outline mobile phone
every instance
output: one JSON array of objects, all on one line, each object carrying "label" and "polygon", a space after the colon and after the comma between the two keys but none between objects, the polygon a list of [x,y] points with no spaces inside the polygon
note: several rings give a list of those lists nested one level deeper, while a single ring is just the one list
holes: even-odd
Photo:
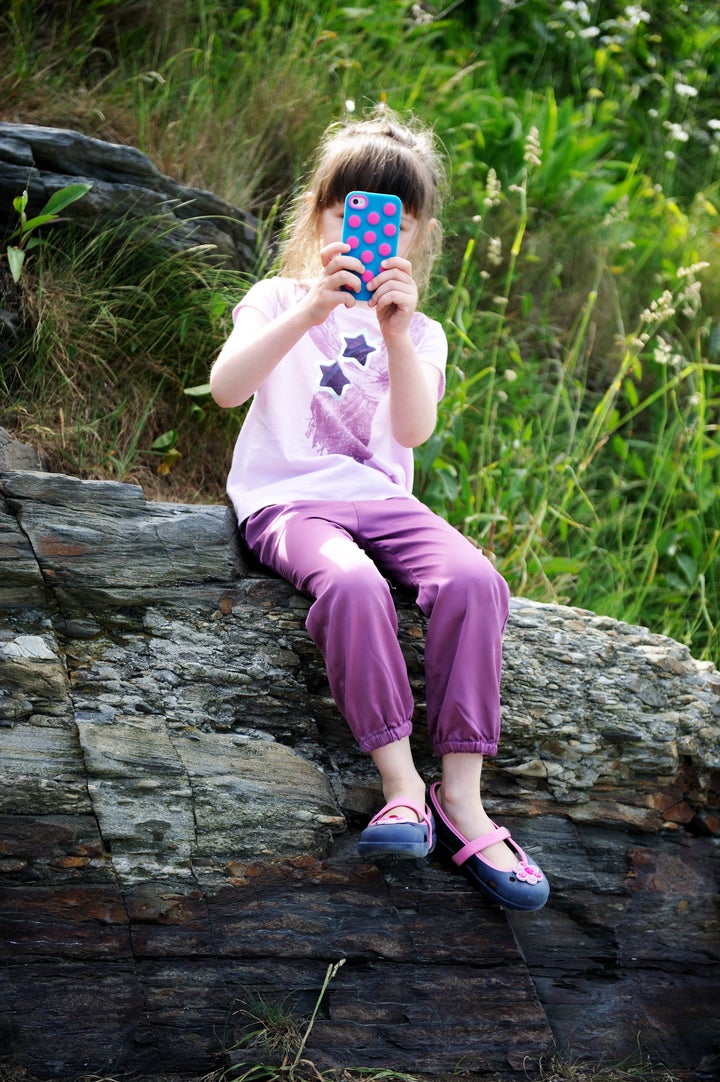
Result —
[{"label": "mobile phone", "polygon": [[365,285],[380,272],[382,260],[397,254],[402,212],[402,201],[395,195],[357,191],[352,191],[345,197],[342,240],[351,246],[351,254],[360,259],[365,266],[362,277],[362,289],[354,294],[358,300],[367,301],[372,295]]}]

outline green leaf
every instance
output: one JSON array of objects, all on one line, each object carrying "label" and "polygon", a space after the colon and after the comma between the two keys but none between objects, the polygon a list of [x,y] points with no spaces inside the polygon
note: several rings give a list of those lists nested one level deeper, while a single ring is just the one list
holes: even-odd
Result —
[{"label": "green leaf", "polygon": [[542,563],[543,570],[548,576],[559,574],[578,574],[586,567],[586,561],[578,558],[558,556],[552,557]]},{"label": "green leaf", "polygon": [[79,199],[88,192],[93,185],[88,183],[77,183],[66,186],[53,194],[42,209],[41,215],[53,215]]},{"label": "green leaf", "polygon": [[682,553],[678,553],[676,559],[677,563],[681,570],[688,584],[691,586],[697,581],[698,570],[696,561],[689,556]]},{"label": "green leaf", "polygon": [[183,389],[183,394],[193,397],[201,397],[211,394],[210,383],[205,384],[186,388]]},{"label": "green leaf", "polygon": [[30,219],[29,219],[24,223],[21,231],[24,236],[39,226],[53,222],[57,220],[57,216],[53,214],[42,214]]},{"label": "green leaf", "polygon": [[171,451],[177,441],[178,435],[177,430],[170,430],[155,439],[151,446],[152,451],[165,452]]},{"label": "green leaf", "polygon": [[25,254],[23,250],[13,246],[7,248],[7,256],[13,280],[17,283],[20,279],[25,258]]},{"label": "green leaf", "polygon": [[209,311],[212,319],[216,319],[220,318],[224,315],[226,308],[226,301],[224,295],[217,293],[211,293],[209,301]]}]

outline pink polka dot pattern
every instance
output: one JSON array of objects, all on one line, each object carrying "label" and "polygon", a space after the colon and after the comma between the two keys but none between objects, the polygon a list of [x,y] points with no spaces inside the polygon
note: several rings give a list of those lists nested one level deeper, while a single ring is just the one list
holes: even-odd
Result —
[{"label": "pink polka dot pattern", "polygon": [[363,283],[361,290],[352,290],[357,300],[368,301],[373,294],[365,286],[382,272],[382,261],[396,254],[402,210],[401,201],[394,195],[367,192],[350,192],[346,198],[342,237],[349,249],[348,254],[360,259],[364,267],[364,271],[352,270]]}]

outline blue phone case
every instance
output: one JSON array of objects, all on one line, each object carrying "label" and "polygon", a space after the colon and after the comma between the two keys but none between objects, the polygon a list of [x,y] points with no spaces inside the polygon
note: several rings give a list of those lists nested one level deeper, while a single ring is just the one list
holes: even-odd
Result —
[{"label": "blue phone case", "polygon": [[395,195],[354,191],[347,195],[344,208],[342,240],[351,246],[351,254],[360,259],[366,266],[362,276],[362,290],[354,294],[358,300],[368,301],[372,294],[366,289],[366,283],[373,279],[381,270],[381,261],[397,254],[402,210],[401,200]]}]

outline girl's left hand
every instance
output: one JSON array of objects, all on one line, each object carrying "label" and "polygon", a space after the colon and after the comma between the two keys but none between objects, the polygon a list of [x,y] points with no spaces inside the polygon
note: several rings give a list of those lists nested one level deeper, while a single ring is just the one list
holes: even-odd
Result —
[{"label": "girl's left hand", "polygon": [[418,299],[418,288],[412,276],[412,266],[408,260],[398,257],[393,257],[383,261],[381,273],[371,282],[372,296],[368,303],[371,308],[375,308],[382,333],[385,338],[405,333],[416,310]]}]

